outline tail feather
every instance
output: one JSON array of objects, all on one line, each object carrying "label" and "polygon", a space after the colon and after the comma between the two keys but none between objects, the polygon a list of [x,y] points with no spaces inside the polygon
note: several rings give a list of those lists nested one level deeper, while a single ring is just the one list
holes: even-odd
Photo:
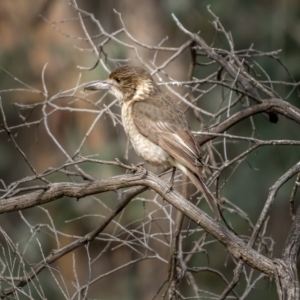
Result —
[{"label": "tail feather", "polygon": [[218,201],[216,198],[208,188],[201,178],[200,178],[195,174],[189,170],[184,170],[186,171],[185,173],[189,178],[192,182],[202,194],[203,194],[209,205],[212,210],[217,218],[220,219],[221,217],[218,205]]}]

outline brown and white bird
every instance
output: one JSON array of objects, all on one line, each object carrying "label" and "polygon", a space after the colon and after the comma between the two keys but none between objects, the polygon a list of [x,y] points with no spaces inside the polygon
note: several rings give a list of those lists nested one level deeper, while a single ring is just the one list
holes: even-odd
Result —
[{"label": "brown and white bird", "polygon": [[[199,147],[190,129],[184,114],[178,106],[171,99],[168,95],[161,91],[159,87],[148,72],[140,67],[128,66],[122,66],[117,68],[110,74],[108,80],[100,81],[85,86],[85,90],[96,90],[107,89],[119,100],[121,107],[122,122],[125,130],[137,154],[139,155],[152,165],[170,167],[177,168],[183,172],[203,194],[217,217],[219,218],[220,214],[217,205],[217,200],[205,184],[205,176],[203,172],[210,173],[208,168],[202,161]],[[174,171],[171,179],[173,180]]]}]

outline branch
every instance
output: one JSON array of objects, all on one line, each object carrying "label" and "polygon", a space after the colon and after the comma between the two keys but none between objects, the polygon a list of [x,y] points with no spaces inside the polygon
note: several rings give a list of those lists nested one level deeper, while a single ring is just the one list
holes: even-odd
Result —
[{"label": "branch", "polygon": [[215,221],[193,204],[182,197],[178,192],[174,191],[169,192],[169,186],[155,175],[148,171],[146,175],[139,172],[134,174],[127,174],[116,176],[96,182],[76,184],[77,183],[57,183],[51,184],[47,190],[30,193],[20,196],[1,201],[0,213],[23,209],[49,202],[65,196],[74,197],[78,199],[90,195],[115,190],[121,188],[139,185],[146,186],[152,189],[183,213],[190,219],[200,226],[223,244],[234,257],[241,259],[250,266],[261,271],[269,276],[273,276],[274,266],[272,261],[246,245],[240,238],[223,226]]},{"label": "branch", "polygon": [[49,265],[65,255],[78,248],[85,245],[87,243],[92,241],[109,225],[112,220],[118,213],[124,209],[126,205],[130,202],[133,197],[142,192],[147,188],[144,187],[136,187],[132,189],[123,193],[122,198],[114,209],[110,213],[106,218],[96,229],[82,237],[83,238],[78,239],[64,247],[51,252],[51,253],[40,262],[26,275],[19,279],[19,283],[10,288],[5,289],[0,296],[2,298],[11,295],[17,289],[26,285],[40,273],[44,269]]},{"label": "branch", "polygon": [[[300,293],[298,280],[297,263],[297,259],[299,254],[300,246],[300,207],[298,207],[297,213],[290,229],[282,255],[282,260],[276,260],[276,264],[278,272],[278,276],[276,282],[278,291],[282,299],[300,299]],[[300,161],[292,168],[287,172],[276,182],[276,186],[277,190],[281,185],[289,179],[296,174],[300,172]]]},{"label": "branch", "polygon": [[[215,61],[237,82],[241,84],[244,88],[246,92],[253,96],[253,99],[259,102],[259,103],[263,102],[258,93],[257,88],[259,88],[270,98],[275,97],[272,93],[268,91],[257,81],[246,72],[244,68],[242,63],[237,58],[233,51],[230,52],[228,61],[217,53],[210,47],[206,43],[200,36],[187,30],[179,21],[173,13],[172,16],[177,25],[183,32],[191,37],[193,41],[197,43],[206,54],[209,57]],[[269,115],[269,120],[274,123],[277,123],[279,117],[272,111],[268,113]]]},{"label": "branch", "polygon": [[[226,131],[234,125],[243,120],[253,115],[263,112],[273,111],[279,114],[283,115],[287,118],[292,120],[299,124],[300,124],[300,109],[285,101],[278,99],[274,98],[269,100],[262,103],[251,106],[244,109],[236,113],[225,120],[216,126],[209,129],[208,128],[208,132],[215,133],[220,133]],[[215,138],[214,136],[202,136],[197,140],[201,145]]]}]

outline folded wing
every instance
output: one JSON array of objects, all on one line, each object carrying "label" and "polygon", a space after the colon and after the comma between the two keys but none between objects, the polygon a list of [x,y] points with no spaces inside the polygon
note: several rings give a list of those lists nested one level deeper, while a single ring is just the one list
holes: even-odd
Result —
[{"label": "folded wing", "polygon": [[[173,105],[171,110],[162,109],[154,105],[153,102],[150,103],[146,101],[142,101],[133,103],[132,110],[132,115],[136,126],[139,132],[168,153],[177,161],[194,173],[200,178],[204,179],[203,168],[207,172],[211,173],[201,160],[200,150],[190,130],[187,122],[183,114],[177,106],[173,103],[170,105]],[[150,118],[149,111],[152,111]]]}]

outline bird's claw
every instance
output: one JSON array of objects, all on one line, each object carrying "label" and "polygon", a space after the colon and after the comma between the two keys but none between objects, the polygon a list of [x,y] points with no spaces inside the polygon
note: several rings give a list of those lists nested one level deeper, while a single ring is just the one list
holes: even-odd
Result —
[{"label": "bird's claw", "polygon": [[169,185],[169,187],[166,191],[166,193],[169,193],[173,191],[173,186]]},{"label": "bird's claw", "polygon": [[139,163],[134,166],[134,167],[139,168],[144,168],[144,162],[139,162]]},{"label": "bird's claw", "polygon": [[132,165],[131,172],[134,173],[141,173],[141,175],[140,179],[145,179],[147,175],[147,170],[144,166],[144,162],[141,162],[136,165]]},{"label": "bird's claw", "polygon": [[171,179],[170,177],[169,183],[169,187],[166,192],[167,193],[169,193],[173,190],[174,180],[176,169],[177,168],[173,167],[172,172]]}]

